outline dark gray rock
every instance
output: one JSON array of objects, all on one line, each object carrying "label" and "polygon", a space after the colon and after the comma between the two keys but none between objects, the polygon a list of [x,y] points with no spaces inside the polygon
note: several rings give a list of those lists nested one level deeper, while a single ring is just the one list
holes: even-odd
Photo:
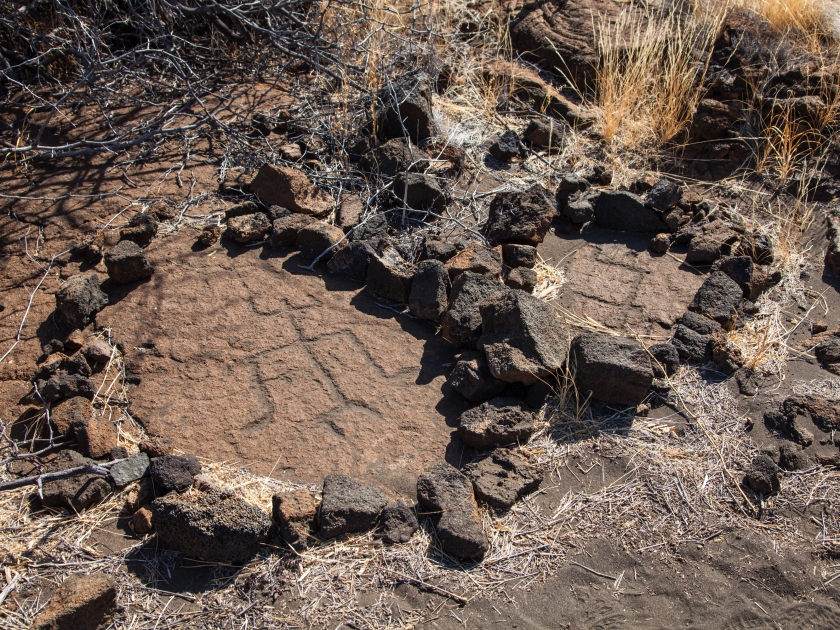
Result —
[{"label": "dark gray rock", "polygon": [[61,371],[44,381],[37,381],[38,389],[41,397],[45,402],[52,403],[68,398],[72,398],[78,396],[93,400],[96,392],[96,385],[88,378],[80,374],[71,374]]},{"label": "dark gray rock", "polygon": [[743,297],[743,292],[736,282],[722,272],[716,271],[709,275],[698,290],[689,307],[691,311],[704,315],[714,320],[723,326],[732,324],[737,316],[737,307]]},{"label": "dark gray rock", "polygon": [[161,496],[171,492],[183,492],[192,486],[194,477],[201,473],[202,468],[196,457],[192,453],[179,456],[169,455],[150,459],[150,472],[157,494]]},{"label": "dark gray rock", "polygon": [[642,199],[632,193],[621,191],[601,191],[593,201],[596,221],[603,227],[615,230],[629,232],[654,232],[658,233],[667,231],[667,227],[656,212],[645,205]]},{"label": "dark gray rock", "polygon": [[829,243],[825,257],[825,265],[829,267],[836,275],[840,275],[840,218],[834,215],[828,215],[828,228],[827,235]]},{"label": "dark gray rock", "polygon": [[516,243],[536,246],[542,242],[555,215],[556,211],[547,191],[538,184],[525,191],[515,191],[499,193],[495,196],[489,207],[489,216],[483,230],[484,236],[492,243]]},{"label": "dark gray rock", "polygon": [[648,193],[646,202],[649,206],[658,211],[663,212],[675,207],[679,202],[682,196],[682,189],[677,183],[664,179],[660,179]]},{"label": "dark gray rock", "polygon": [[488,151],[493,157],[501,161],[506,162],[511,160],[515,157],[519,156],[523,151],[521,140],[516,132],[508,130],[492,143]]},{"label": "dark gray rock", "polygon": [[140,247],[147,247],[156,235],[158,227],[158,222],[155,217],[148,213],[136,214],[129,220],[128,228],[123,228],[120,232],[120,240],[133,242]]},{"label": "dark gray rock", "polygon": [[67,279],[56,294],[56,310],[63,318],[66,324],[72,328],[81,329],[93,321],[95,315],[108,304],[108,297],[100,288],[99,276],[93,272],[75,275]]},{"label": "dark gray rock", "polygon": [[111,478],[116,486],[120,488],[127,486],[131,482],[138,480],[149,474],[150,470],[150,460],[147,453],[140,453],[113,465],[110,469]]},{"label": "dark gray rock", "polygon": [[505,278],[504,282],[509,288],[522,291],[529,294],[533,293],[538,281],[537,273],[532,269],[522,267],[518,267],[510,271]]},{"label": "dark gray rock", "polygon": [[271,520],[266,513],[233,494],[209,490],[190,494],[181,495],[175,494],[157,499],[151,503],[154,524],[159,543],[167,549],[183,553],[189,557],[198,558],[211,562],[245,563],[258,553],[261,544],[267,540],[271,527]]},{"label": "dark gray rock", "polygon": [[422,248],[421,258],[425,260],[437,260],[445,263],[457,254],[457,248],[452,244],[439,239],[427,238]]},{"label": "dark gray rock", "polygon": [[590,199],[583,198],[572,200],[565,204],[562,211],[563,215],[576,224],[583,224],[595,220],[595,210]]},{"label": "dark gray rock", "polygon": [[840,362],[840,337],[832,336],[818,343],[814,349],[815,355],[821,364],[829,368]]},{"label": "dark gray rock", "polygon": [[760,454],[754,458],[745,477],[745,482],[753,491],[768,494],[779,491],[780,483],[778,469],[774,461],[766,455]]},{"label": "dark gray rock", "polygon": [[269,245],[273,247],[292,247],[296,245],[298,232],[304,228],[316,222],[316,219],[309,215],[296,213],[292,213],[286,216],[278,218],[273,221],[271,234],[269,238]]},{"label": "dark gray rock", "polygon": [[780,446],[780,458],[779,465],[782,469],[790,471],[797,471],[806,470],[809,466],[809,461],[807,456],[800,445],[789,442],[786,442]]},{"label": "dark gray rock", "polygon": [[421,71],[411,71],[381,88],[377,94],[378,108],[377,106],[378,129],[381,137],[388,139],[408,136],[415,144],[434,135],[437,131],[432,111],[432,96],[434,92],[433,83],[428,75]]},{"label": "dark gray rock", "polygon": [[563,134],[561,126],[557,124],[551,119],[536,119],[529,122],[521,137],[535,148],[544,148],[557,147],[562,145],[562,138]]},{"label": "dark gray rock", "polygon": [[690,311],[686,311],[679,319],[679,323],[696,332],[702,335],[710,335],[722,328],[720,324],[712,319],[704,315]]},{"label": "dark gray rock", "polygon": [[377,214],[370,217],[350,234],[350,239],[354,241],[366,241],[377,242],[381,239],[387,237],[389,233],[389,226],[387,218],[384,214]]},{"label": "dark gray rock", "polygon": [[570,366],[578,392],[585,396],[587,392],[592,392],[592,398],[607,403],[628,406],[636,406],[644,400],[652,384],[653,375],[648,354],[640,343],[631,339],[596,333],[585,333],[580,335],[572,342],[569,354]]},{"label": "dark gray rock", "polygon": [[381,513],[379,525],[377,529],[377,535],[383,543],[389,545],[405,543],[409,541],[415,532],[420,528],[414,511],[402,501],[397,501],[386,506]]},{"label": "dark gray rock", "polygon": [[367,171],[389,177],[393,177],[399,173],[423,171],[428,166],[428,161],[423,153],[409,141],[402,137],[392,139],[377,147],[372,149],[365,154],[360,161],[360,166]]},{"label": "dark gray rock", "polygon": [[500,397],[491,400],[477,407],[467,410],[460,416],[458,430],[463,442],[468,446],[477,450],[490,450],[502,445],[526,443],[535,430],[534,415],[518,399]]},{"label": "dark gray rock", "polygon": [[752,258],[748,256],[736,256],[732,257],[726,257],[716,262],[714,269],[723,272],[740,286],[746,299],[755,301],[761,293],[770,283],[770,277],[756,265]]},{"label": "dark gray rock", "polygon": [[449,276],[445,265],[437,260],[426,260],[419,264],[412,283],[408,303],[411,314],[420,319],[438,321],[446,310],[448,305],[448,297],[450,286]]},{"label": "dark gray rock", "polygon": [[446,207],[446,195],[435,176],[423,173],[400,173],[394,183],[394,195],[409,208],[416,210],[431,210],[437,213],[443,212]]},{"label": "dark gray rock", "polygon": [[418,501],[422,509],[431,515],[434,521],[439,541],[444,552],[461,559],[481,559],[489,549],[489,541],[484,534],[473,493],[472,484],[468,478],[448,463],[441,462],[418,477],[417,486]]},{"label": "dark gray rock", "polygon": [[732,247],[738,240],[738,234],[729,228],[721,221],[716,221],[710,224],[701,226],[690,239],[685,262],[692,265],[710,265],[722,256],[731,254]]},{"label": "dark gray rock", "polygon": [[666,233],[660,233],[653,237],[649,246],[652,251],[663,254],[667,252],[671,244],[670,236]]},{"label": "dark gray rock", "polygon": [[481,334],[478,346],[485,351],[490,369],[494,376],[505,382],[531,384],[561,369],[566,358],[569,340],[568,332],[551,309],[544,301],[521,291],[510,290],[484,299],[479,306],[481,317]]},{"label": "dark gray rock", "polygon": [[486,298],[506,290],[502,284],[485,276],[467,271],[457,277],[453,283],[448,307],[441,321],[442,333],[444,338],[458,347],[467,348],[475,348],[481,335],[482,319],[478,304]]},{"label": "dark gray rock", "polygon": [[520,267],[533,268],[536,263],[536,256],[537,252],[535,246],[506,243],[502,245],[502,257],[505,265],[513,269]]},{"label": "dark gray rock", "polygon": [[374,294],[402,304],[407,304],[411,293],[412,284],[415,271],[415,267],[404,261],[397,250],[392,247],[388,247],[378,256],[372,257],[369,261],[366,279],[368,289]]},{"label": "dark gray rock", "polygon": [[103,259],[109,276],[112,281],[119,284],[125,284],[138,281],[150,277],[153,273],[153,267],[146,258],[144,250],[134,242],[126,240],[120,242],[115,246],[106,251]]},{"label": "dark gray rock", "polygon": [[367,273],[370,260],[376,257],[375,246],[369,241],[356,241],[350,243],[334,254],[328,263],[328,270],[331,274],[347,277],[360,283],[364,283],[367,278]]},{"label": "dark gray rock", "polygon": [[[245,201],[245,202],[233,205],[225,210],[224,215],[225,220],[236,217],[254,214],[260,211],[260,207],[254,201]],[[274,206],[273,207],[278,208],[278,206]]]},{"label": "dark gray rock", "polygon": [[272,229],[272,225],[267,215],[261,212],[257,212],[252,214],[235,217],[227,220],[227,228],[226,232],[228,236],[238,243],[251,243],[265,240],[268,234]]},{"label": "dark gray rock", "polygon": [[53,593],[49,603],[37,616],[30,627],[33,630],[93,630],[108,625],[109,616],[117,610],[117,582],[110,576],[98,572],[92,575],[78,574],[70,574],[67,578]]},{"label": "dark gray rock", "polygon": [[[76,512],[80,512],[105,499],[111,493],[111,486],[104,476],[93,474],[80,474],[68,478],[44,482],[42,488],[42,504],[47,507],[63,507]],[[70,450],[64,450],[57,454],[53,460],[44,466],[44,472],[57,472],[88,465],[96,465],[95,461],[84,457],[78,452]]]},{"label": "dark gray rock", "polygon": [[648,348],[648,351],[655,361],[652,361],[652,367],[655,373],[655,377],[662,378],[667,375],[669,376],[675,373],[679,367],[680,363],[678,350],[676,346],[670,343],[654,344]]},{"label": "dark gray rock", "polygon": [[325,538],[334,538],[342,534],[366,531],[373,527],[381,511],[388,503],[387,497],[377,488],[364,485],[344,475],[330,474],[324,480],[320,513],[320,537]]},{"label": "dark gray rock", "polygon": [[[304,227],[298,231],[296,239],[297,246],[300,251],[303,258],[307,260],[313,260],[331,247],[335,247],[344,237],[344,233],[341,228],[316,221]],[[334,255],[335,251],[334,249],[323,256],[322,260],[328,260]]]},{"label": "dark gray rock", "polygon": [[514,449],[497,449],[489,456],[479,461],[467,465],[463,473],[472,481],[475,499],[493,507],[505,509],[512,507],[519,498],[536,490],[543,479],[542,472]]},{"label": "dark gray rock", "polygon": [[480,274],[497,281],[501,281],[504,267],[500,253],[496,247],[492,249],[475,243],[471,243],[454,257],[446,264],[450,279],[454,281],[457,277],[466,271]]},{"label": "dark gray rock", "polygon": [[505,387],[506,383],[494,377],[490,371],[483,353],[477,352],[465,352],[459,358],[449,377],[449,384],[465,398],[472,402],[484,402],[499,394]]},{"label": "dark gray rock", "polygon": [[361,198],[358,194],[348,194],[343,197],[336,212],[335,220],[335,224],[346,232],[352,228],[359,224],[365,212],[365,205]]},{"label": "dark gray rock", "polygon": [[758,384],[755,372],[747,367],[742,367],[736,371],[734,375],[740,393],[745,396],[755,396],[758,392]]}]

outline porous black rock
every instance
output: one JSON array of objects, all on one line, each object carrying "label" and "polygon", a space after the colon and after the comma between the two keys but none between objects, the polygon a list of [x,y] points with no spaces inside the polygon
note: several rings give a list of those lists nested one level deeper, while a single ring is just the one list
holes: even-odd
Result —
[{"label": "porous black rock", "polygon": [[135,282],[149,277],[153,274],[154,270],[151,264],[147,259],[144,250],[135,242],[128,240],[123,240],[105,252],[104,261],[109,277],[114,283],[123,284]]},{"label": "porous black rock", "polygon": [[72,328],[81,329],[89,324],[97,313],[108,304],[108,297],[100,288],[99,276],[93,272],[71,276],[63,283],[56,295],[56,310],[63,318],[65,323]]},{"label": "porous black rock", "polygon": [[514,191],[497,193],[489,207],[489,216],[483,230],[485,237],[492,243],[515,243],[535,246],[542,242],[556,213],[556,209],[550,198],[549,192],[541,186],[536,185],[525,191]]},{"label": "porous black rock", "polygon": [[334,538],[342,534],[366,531],[373,527],[381,511],[388,503],[387,497],[377,488],[362,484],[345,475],[329,474],[324,479],[320,512],[320,537],[325,538]]},{"label": "porous black rock", "polygon": [[516,398],[498,397],[462,413],[459,419],[458,431],[463,442],[468,446],[477,450],[488,450],[510,444],[525,444],[535,430],[535,415]]},{"label": "porous black rock", "polygon": [[449,274],[444,264],[437,260],[427,260],[421,262],[417,267],[412,283],[408,301],[410,313],[419,319],[438,321],[447,309],[450,286]]},{"label": "porous black rock", "polygon": [[185,492],[193,483],[194,477],[201,473],[202,468],[195,455],[187,454],[183,455],[168,455],[150,459],[150,473],[156,490],[159,496],[172,492]]},{"label": "porous black rock", "polygon": [[591,392],[592,398],[602,402],[627,406],[636,406],[644,400],[652,385],[653,377],[649,356],[641,344],[632,339],[597,333],[584,333],[574,339],[569,352],[569,363],[576,387],[579,393],[585,396],[587,392]]}]

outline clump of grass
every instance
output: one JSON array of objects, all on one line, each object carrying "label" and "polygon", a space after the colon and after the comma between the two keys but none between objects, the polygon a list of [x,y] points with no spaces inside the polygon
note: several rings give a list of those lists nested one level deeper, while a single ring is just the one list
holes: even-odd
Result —
[{"label": "clump of grass", "polygon": [[760,17],[775,32],[818,44],[830,36],[830,29],[827,19],[827,11],[829,4],[827,0],[732,0],[732,7],[748,11]]}]

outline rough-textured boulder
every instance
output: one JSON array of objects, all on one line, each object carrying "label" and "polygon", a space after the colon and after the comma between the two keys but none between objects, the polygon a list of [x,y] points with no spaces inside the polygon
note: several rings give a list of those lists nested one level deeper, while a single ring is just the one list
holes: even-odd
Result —
[{"label": "rough-textured boulder", "polygon": [[298,213],[312,215],[318,217],[328,215],[335,207],[334,199],[311,183],[304,173],[293,168],[281,167],[269,164],[264,164],[250,184],[251,192],[267,205],[276,205]]},{"label": "rough-textured boulder", "polygon": [[117,446],[117,429],[107,418],[94,414],[87,417],[76,419],[71,426],[72,431],[81,452],[86,456],[95,459],[101,459],[107,457],[110,453],[111,449]]},{"label": "rough-textured boulder", "polygon": [[534,148],[545,148],[556,147],[563,144],[563,132],[561,126],[550,119],[536,119],[529,122],[521,137]]},{"label": "rough-textured boulder", "polygon": [[384,214],[374,214],[356,228],[350,235],[350,239],[356,241],[368,240],[374,242],[378,242],[378,240],[387,237],[389,233],[389,226],[387,218]]},{"label": "rough-textured boulder", "polygon": [[465,352],[459,358],[449,377],[449,384],[465,398],[470,401],[479,403],[487,401],[500,393],[506,385],[504,381],[496,378],[490,371],[483,353],[477,352]]},{"label": "rough-textured boulder", "polygon": [[365,209],[364,203],[358,194],[351,194],[343,197],[336,213],[335,224],[346,231],[359,223],[364,213]]},{"label": "rough-textured boulder", "polygon": [[142,213],[136,215],[130,219],[127,227],[120,230],[120,241],[132,241],[141,247],[147,247],[156,235],[158,227],[158,222],[156,218],[150,214],[146,213]]},{"label": "rough-textured boulder", "polygon": [[653,375],[648,354],[640,343],[631,339],[596,333],[586,333],[580,335],[572,342],[569,355],[570,364],[577,390],[585,396],[587,392],[592,392],[592,398],[607,403],[629,406],[636,406],[645,398],[652,384]]},{"label": "rough-textured boulder", "polygon": [[760,454],[754,458],[745,477],[745,482],[753,491],[768,494],[779,491],[780,483],[778,469],[775,462],[768,456],[764,454]]},{"label": "rough-textured boulder", "polygon": [[509,130],[504,132],[501,136],[494,141],[489,148],[488,151],[493,157],[501,161],[507,162],[520,155],[523,151],[523,147],[519,136],[513,131]]},{"label": "rough-textured boulder", "polygon": [[148,436],[140,442],[140,451],[145,453],[151,458],[162,457],[173,454],[174,450],[174,444],[169,440],[159,436]]},{"label": "rough-textured boulder", "polygon": [[446,268],[442,262],[435,260],[427,260],[420,263],[414,276],[408,301],[410,313],[417,318],[434,321],[438,321],[446,310],[448,303],[448,298],[450,286],[450,279]]},{"label": "rough-textured boulder", "polygon": [[381,513],[379,525],[377,529],[377,536],[383,543],[388,545],[404,543],[409,541],[415,532],[420,528],[414,511],[402,501],[397,501],[386,506]]},{"label": "rough-textured boulder", "polygon": [[538,281],[538,274],[532,269],[520,267],[511,270],[506,276],[504,280],[505,285],[512,289],[522,291],[529,294],[533,293]]},{"label": "rough-textured boulder", "polygon": [[61,315],[68,326],[79,329],[83,328],[93,321],[94,315],[108,304],[108,296],[100,289],[99,276],[93,272],[72,276],[63,283],[56,295],[56,310]]},{"label": "rough-textured boulder", "polygon": [[710,265],[722,256],[730,254],[733,246],[738,240],[738,234],[725,225],[722,221],[715,221],[696,230],[689,243],[686,255],[685,262],[692,265]]},{"label": "rough-textured boulder", "polygon": [[422,71],[411,71],[383,86],[377,94],[378,106],[377,110],[378,128],[381,137],[388,139],[408,136],[415,144],[436,134],[436,127],[432,111],[432,95],[434,91],[430,77]]},{"label": "rough-textured boulder", "polygon": [[507,289],[503,285],[485,276],[468,271],[460,275],[453,283],[448,307],[441,321],[442,333],[444,338],[458,347],[469,348],[475,348],[481,335],[481,328],[482,320],[478,305],[484,299]]},{"label": "rough-textured boulder", "polygon": [[282,538],[294,548],[299,551],[307,549],[311,535],[316,529],[318,503],[315,496],[306,489],[296,489],[289,492],[275,494],[272,498],[272,518],[277,525]]},{"label": "rough-textured boulder", "polygon": [[[314,222],[298,231],[296,241],[298,247],[303,258],[307,260],[313,260],[330,248],[338,245],[344,237],[344,232],[338,227],[320,222]],[[334,249],[325,254],[322,260],[326,260],[330,258],[334,255]]]},{"label": "rough-textured boulder", "polygon": [[[111,491],[111,487],[107,480],[100,475],[92,474],[79,474],[71,477],[45,482],[42,489],[42,505],[49,507],[65,507],[75,512],[79,512],[103,500]],[[56,472],[88,465],[95,465],[94,461],[86,458],[76,451],[66,450],[61,452],[48,464],[44,468],[45,472]]]},{"label": "rough-textured boulder", "polygon": [[472,485],[468,478],[448,463],[442,462],[418,477],[417,486],[418,502],[425,512],[430,513],[435,521],[438,538],[444,551],[458,558],[469,559],[481,559],[489,549],[489,541],[484,534],[473,493]]},{"label": "rough-textured boulder", "polygon": [[806,470],[809,466],[809,461],[807,455],[799,444],[795,444],[790,442],[786,442],[780,446],[780,456],[779,465],[783,470],[793,471]]},{"label": "rough-textured boulder", "polygon": [[647,205],[658,211],[663,212],[675,207],[682,197],[682,188],[676,183],[666,179],[660,179],[652,188],[648,193],[646,200]]},{"label": "rough-textured boulder", "polygon": [[737,316],[737,307],[743,296],[742,290],[738,284],[723,272],[714,271],[705,280],[695,295],[689,309],[713,319],[725,327],[732,324]]},{"label": "rough-textured boulder", "polygon": [[467,271],[484,275],[496,281],[502,281],[503,265],[501,255],[497,248],[493,249],[474,243],[472,243],[448,261],[446,265],[450,278],[453,282],[458,276]]},{"label": "rough-textured boulder", "polygon": [[272,232],[269,238],[269,244],[273,247],[291,247],[296,245],[298,232],[308,226],[316,222],[314,218],[308,215],[296,214],[291,214],[286,216],[275,219],[272,225]]},{"label": "rough-textured boulder", "polygon": [[485,299],[479,305],[482,332],[478,344],[485,351],[488,364],[493,375],[506,382],[518,382],[529,385],[560,369],[565,361],[569,342],[568,332],[548,305],[543,301],[522,291],[510,290]]},{"label": "rough-textured boulder", "polygon": [[828,220],[828,230],[827,235],[829,243],[825,257],[825,262],[826,266],[830,267],[836,275],[840,275],[840,218],[834,215],[829,215]]},{"label": "rough-textured boulder", "polygon": [[372,257],[369,261],[366,278],[366,282],[369,290],[376,295],[404,304],[408,303],[416,267],[404,261],[396,249],[388,246],[379,256]]},{"label": "rough-textured boulder", "polygon": [[489,456],[479,461],[467,465],[463,473],[472,481],[475,499],[497,508],[509,508],[521,497],[534,491],[542,481],[542,472],[522,455],[511,449],[497,449]]},{"label": "rough-textured boulder", "polygon": [[174,494],[157,499],[151,503],[155,528],[160,543],[165,548],[183,553],[188,556],[214,562],[245,563],[259,551],[260,544],[266,541],[271,528],[271,521],[266,513],[231,493],[204,491],[189,495]]},{"label": "rough-textured boulder", "polygon": [[95,397],[96,387],[94,383],[84,375],[80,374],[71,374],[63,371],[59,371],[45,381],[41,380],[37,381],[40,396],[45,402],[52,403],[67,398],[77,397],[81,396],[91,400]]},{"label": "rough-textured boulder", "polygon": [[490,400],[477,407],[467,410],[460,416],[458,430],[463,442],[468,446],[477,450],[487,450],[514,443],[525,444],[535,431],[534,416],[518,399],[501,397]]},{"label": "rough-textured boulder", "polygon": [[125,284],[141,280],[150,277],[153,273],[153,268],[147,259],[144,250],[134,242],[126,240],[120,242],[115,246],[107,250],[104,256],[104,262],[110,279],[114,282],[120,284]]},{"label": "rough-textured boulder", "polygon": [[106,623],[107,619],[117,609],[117,583],[111,576],[100,573],[89,575],[76,573],[68,576],[66,580],[55,590],[49,603],[36,617],[31,627],[34,630],[95,630]]},{"label": "rough-textured boulder", "polygon": [[710,361],[712,357],[712,347],[710,335],[721,328],[720,324],[702,315],[687,311],[681,318],[673,338],[672,343],[682,358],[703,363]]},{"label": "rough-textured boulder", "polygon": [[679,367],[679,352],[676,346],[670,343],[653,344],[647,349],[654,361],[651,362],[655,377],[662,378],[665,376],[674,374]]},{"label": "rough-textured boulder", "polygon": [[55,428],[58,435],[68,434],[73,423],[77,421],[84,421],[93,416],[93,408],[89,398],[78,396],[67,399],[53,406],[50,413],[50,420]]},{"label": "rough-textured boulder", "polygon": [[201,473],[201,465],[193,454],[186,454],[181,456],[169,455],[161,457],[152,458],[150,462],[150,470],[152,479],[159,496],[172,492],[183,492],[191,486],[195,476]]},{"label": "rough-textured boulder", "polygon": [[367,171],[389,177],[393,177],[399,173],[423,171],[427,166],[428,160],[423,152],[403,137],[398,137],[390,140],[366,153],[360,161],[360,166]]},{"label": "rough-textured boulder", "polygon": [[272,228],[272,225],[267,215],[261,212],[257,212],[252,214],[233,217],[227,220],[227,227],[226,234],[233,240],[239,243],[252,243],[264,240]]},{"label": "rough-textured boulder", "polygon": [[332,256],[328,264],[328,271],[333,274],[347,277],[360,283],[366,282],[369,263],[371,259],[376,257],[376,251],[370,241],[355,241],[342,248]]},{"label": "rough-textured boulder", "polygon": [[431,210],[438,214],[446,209],[446,195],[437,178],[429,174],[421,173],[400,173],[395,180],[393,190],[396,197],[409,208],[416,210]]},{"label": "rough-textured boulder", "polygon": [[104,338],[93,338],[84,343],[80,351],[82,355],[86,358],[91,365],[104,364],[110,360],[112,355],[112,348]]},{"label": "rough-textured boulder", "polygon": [[499,193],[495,196],[489,207],[489,216],[483,230],[485,236],[491,243],[516,243],[530,245],[536,245],[542,242],[555,215],[556,210],[548,192],[538,184],[525,191],[515,191]]},{"label": "rough-textured boulder", "polygon": [[116,463],[110,468],[110,475],[112,480],[117,487],[121,488],[148,475],[150,468],[150,460],[147,454],[143,452]]},{"label": "rough-textured boulder", "polygon": [[364,485],[344,475],[330,474],[324,480],[320,513],[320,528],[319,533],[322,538],[333,538],[342,534],[366,531],[373,527],[381,511],[388,503],[387,497],[377,488]]},{"label": "rough-textured boulder", "polygon": [[435,238],[427,237],[422,248],[421,257],[424,260],[438,260],[445,263],[457,254],[457,248],[451,243]]},{"label": "rough-textured boulder", "polygon": [[645,205],[642,199],[632,193],[621,191],[602,191],[593,200],[592,205],[594,209],[596,222],[603,227],[620,231],[631,232],[654,232],[658,233],[667,231],[667,226],[655,211]]},{"label": "rough-textured boulder", "polygon": [[533,268],[536,263],[536,247],[527,245],[513,244],[502,244],[502,257],[505,265],[512,269],[520,267]]},{"label": "rough-textured boulder", "polygon": [[715,270],[721,271],[727,275],[741,287],[745,298],[755,302],[761,293],[770,283],[770,276],[759,268],[750,256],[734,256],[721,259],[715,265]]}]

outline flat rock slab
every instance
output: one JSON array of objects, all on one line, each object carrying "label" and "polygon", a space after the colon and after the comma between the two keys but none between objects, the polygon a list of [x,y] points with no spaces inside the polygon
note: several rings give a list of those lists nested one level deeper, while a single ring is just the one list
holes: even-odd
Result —
[{"label": "flat rock slab", "polygon": [[98,317],[100,324],[113,327],[115,337],[127,350],[127,377],[136,384],[130,389],[131,411],[150,433],[171,439],[176,447],[216,461],[242,462],[258,475],[272,473],[280,479],[320,484],[326,474],[337,472],[406,497],[413,496],[416,477],[428,465],[443,458],[452,443],[452,426],[467,404],[459,395],[444,397],[441,390],[449,369],[440,365],[454,362],[454,349],[434,334],[432,326],[403,317],[383,308],[358,283],[324,274],[322,278],[299,269],[305,261],[282,250],[225,244],[193,252],[195,235],[186,231],[151,244],[146,253],[157,271],[150,281],[129,292],[115,289],[112,302]]},{"label": "flat rock slab", "polygon": [[134,481],[140,479],[149,473],[150,460],[147,454],[142,452],[116,464],[111,467],[110,472],[112,478],[118,487],[123,487]]}]

